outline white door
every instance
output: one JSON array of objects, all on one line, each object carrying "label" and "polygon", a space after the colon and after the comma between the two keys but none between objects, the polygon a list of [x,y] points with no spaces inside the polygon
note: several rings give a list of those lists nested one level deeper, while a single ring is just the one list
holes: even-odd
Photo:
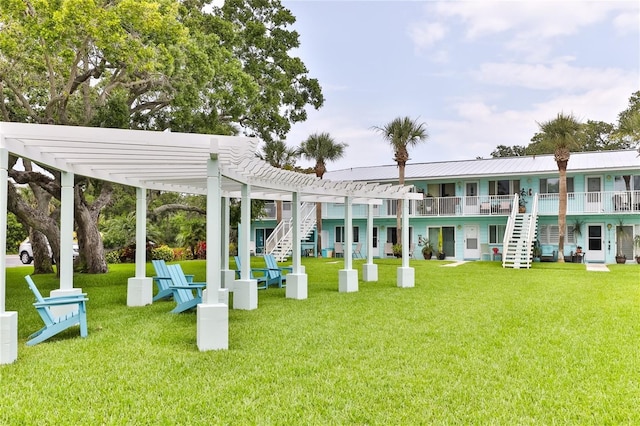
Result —
[{"label": "white door", "polygon": [[601,212],[602,208],[602,181],[601,177],[597,176],[590,176],[586,178],[586,186],[587,190],[585,204],[585,212]]},{"label": "white door", "polygon": [[589,263],[596,262],[605,262],[605,247],[604,224],[587,224],[587,239],[585,261]]},{"label": "white door", "polygon": [[464,225],[464,259],[480,259],[479,231],[479,225]]}]

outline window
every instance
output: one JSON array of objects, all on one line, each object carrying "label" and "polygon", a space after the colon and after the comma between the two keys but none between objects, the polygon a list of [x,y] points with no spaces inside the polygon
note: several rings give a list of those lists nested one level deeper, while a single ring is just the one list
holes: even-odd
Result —
[{"label": "window", "polygon": [[499,180],[497,181],[489,181],[489,195],[509,195],[520,192],[520,180]]},{"label": "window", "polygon": [[[559,178],[540,178],[540,193],[559,193]],[[567,193],[574,193],[574,181],[573,177],[567,177]]]},{"label": "window", "polygon": [[539,239],[541,244],[558,244],[559,240],[559,229],[558,225],[540,225],[539,230]]},{"label": "window", "polygon": [[[539,229],[538,238],[541,244],[551,244],[551,245],[559,243],[559,225],[540,225]],[[576,244],[576,236],[573,225],[567,225],[565,236],[565,244]]]},{"label": "window", "polygon": [[500,244],[503,242],[506,226],[507,225],[489,225],[489,244]]},{"label": "window", "polygon": [[628,191],[632,190],[639,191],[640,189],[640,175],[634,175],[636,176],[628,175],[622,176],[615,176],[614,183],[614,191]]},{"label": "window", "polygon": [[[345,241],[345,233],[344,226],[337,226],[335,229],[335,242],[344,243]],[[353,230],[353,242],[358,244],[359,240],[359,227],[354,225]]]}]

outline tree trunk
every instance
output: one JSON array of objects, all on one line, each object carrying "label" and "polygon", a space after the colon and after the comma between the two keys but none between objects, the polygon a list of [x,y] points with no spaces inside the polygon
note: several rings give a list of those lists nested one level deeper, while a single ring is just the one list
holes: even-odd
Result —
[{"label": "tree trunk", "polygon": [[566,223],[567,203],[567,193],[566,172],[568,160],[558,162],[559,172],[559,204],[558,223],[559,231],[558,254],[558,262],[564,263],[564,247]]},{"label": "tree trunk", "polygon": [[321,237],[322,225],[322,214],[321,209],[322,203],[318,202],[316,204],[316,229],[317,247],[316,256],[320,256],[322,247]]},{"label": "tree trunk", "polygon": [[84,194],[81,185],[75,185],[74,189],[75,199],[75,220],[77,227],[77,233],[80,256],[76,264],[76,268],[83,272],[95,274],[108,272],[108,267],[106,262],[103,243],[98,228],[98,221],[100,213],[103,207],[110,201],[113,190],[111,185],[104,182],[100,194],[92,204],[88,204],[84,198]]},{"label": "tree trunk", "polygon": [[[403,200],[397,200],[396,213],[397,227],[396,225],[397,231],[396,233],[397,237],[397,244],[402,244],[402,218]],[[404,185],[405,179],[405,163],[398,163],[399,171],[399,185]]]}]

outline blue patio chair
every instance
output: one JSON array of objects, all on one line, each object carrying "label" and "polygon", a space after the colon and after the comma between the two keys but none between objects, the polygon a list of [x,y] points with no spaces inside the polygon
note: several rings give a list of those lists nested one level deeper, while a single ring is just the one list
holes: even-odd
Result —
[{"label": "blue patio chair", "polygon": [[[257,279],[257,289],[267,289],[267,272],[268,272],[266,268],[250,268],[250,279]],[[241,262],[239,256],[234,256],[235,263],[237,269],[235,271],[236,275],[236,279],[240,279],[241,275]],[[259,272],[261,275],[255,275],[254,272]]]},{"label": "blue patio chair", "polygon": [[[31,277],[28,274],[25,278],[37,301],[33,304],[45,324],[43,328],[32,334],[28,337],[27,346],[32,346],[42,342],[72,326],[80,325],[80,336],[84,338],[88,333],[86,314],[86,302],[88,299],[85,293],[65,296],[43,298]],[[51,310],[51,306],[67,306],[76,304],[77,308],[65,315],[61,316],[55,315]]]},{"label": "blue patio chair", "polygon": [[[158,293],[153,297],[153,301],[156,301],[164,299],[171,299],[173,292],[170,287],[171,278],[170,278],[165,260],[160,259],[158,260],[151,260],[157,276],[152,277],[158,289]],[[194,275],[190,274],[185,274],[185,277],[188,283],[193,283]]]},{"label": "blue patio chair", "polygon": [[[169,285],[172,291],[173,298],[176,303],[176,307],[170,312],[175,313],[180,313],[190,309],[195,308],[198,304],[202,302],[202,289],[206,287],[206,283],[189,283],[179,264],[166,265],[171,281]],[[194,289],[196,293],[194,296]]]},{"label": "blue patio chair", "polygon": [[265,263],[267,267],[267,275],[268,277],[267,282],[267,286],[277,284],[279,288],[286,287],[286,276],[285,272],[291,273],[293,269],[291,266],[279,266],[274,256],[269,254],[265,254],[264,257]]}]

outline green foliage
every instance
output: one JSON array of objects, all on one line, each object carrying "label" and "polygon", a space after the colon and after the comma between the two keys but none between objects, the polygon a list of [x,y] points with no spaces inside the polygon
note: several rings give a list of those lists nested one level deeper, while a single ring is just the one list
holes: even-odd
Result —
[{"label": "green foliage", "polygon": [[114,250],[107,252],[105,256],[106,262],[109,264],[116,264],[121,263],[120,259],[121,255],[120,250]]},{"label": "green foliage", "polygon": [[518,145],[511,146],[511,147],[503,145],[498,145],[496,149],[489,155],[494,158],[509,157],[522,156],[526,155],[526,147]]},{"label": "green foliage", "polygon": [[421,250],[423,255],[429,255],[433,253],[433,247],[429,240],[425,240],[424,244]]},{"label": "green foliage", "polygon": [[299,154],[306,159],[316,162],[314,169],[316,176],[322,178],[326,170],[326,162],[338,160],[343,157],[344,151],[348,145],[345,143],[338,143],[326,132],[321,133],[315,133],[309,136],[306,140],[302,142],[299,150]]},{"label": "green foliage", "polygon": [[28,237],[28,231],[17,219],[13,213],[7,211],[7,223],[6,246],[6,251],[9,253],[17,253],[18,248],[20,244],[24,239]]},{"label": "green foliage", "polygon": [[156,247],[151,250],[151,258],[155,260],[164,260],[167,262],[174,260],[174,251],[169,247],[165,245],[160,246]]},{"label": "green foliage", "polygon": [[[428,136],[426,128],[426,123],[421,123],[407,116],[396,118],[382,127],[373,126],[373,129],[377,131],[386,141],[390,143],[394,151],[394,159],[401,167],[405,165],[409,158],[408,149],[409,148],[427,140]],[[403,184],[403,179],[400,183]]]},{"label": "green foliage", "polygon": [[[640,424],[640,412],[636,410],[638,391],[631,383],[638,375],[640,329],[636,265],[609,265],[611,272],[604,274],[586,271],[584,265],[536,263],[531,270],[502,269],[497,262],[471,262],[452,268],[442,268],[442,262],[414,261],[416,288],[405,289],[396,287],[398,259],[378,259],[379,280],[361,285],[357,293],[338,293],[338,272],[344,265],[331,259],[303,258],[308,275],[309,299],[300,302],[285,298],[285,289],[260,290],[258,310],[229,310],[229,350],[200,352],[196,346],[197,314],[171,315],[172,300],[136,308],[126,307],[127,279],[135,275],[134,265],[110,265],[110,273],[97,276],[75,275],[73,285],[88,293],[89,337],[81,339],[74,328],[32,348],[24,345],[28,335],[43,326],[23,277],[30,269],[25,267],[7,269],[7,311],[18,311],[18,359],[14,364],[0,366],[3,387],[0,396],[0,424],[63,424],[301,424],[385,424],[498,424],[503,425],[586,424]],[[205,262],[182,262],[183,271],[204,282]],[[35,280],[44,295],[60,285],[54,275],[42,275]],[[261,258],[252,258],[252,266],[265,265]],[[147,264],[147,276],[155,275],[151,264]],[[380,312],[394,312],[393,320]],[[57,380],[43,380],[44,372]]]}]

